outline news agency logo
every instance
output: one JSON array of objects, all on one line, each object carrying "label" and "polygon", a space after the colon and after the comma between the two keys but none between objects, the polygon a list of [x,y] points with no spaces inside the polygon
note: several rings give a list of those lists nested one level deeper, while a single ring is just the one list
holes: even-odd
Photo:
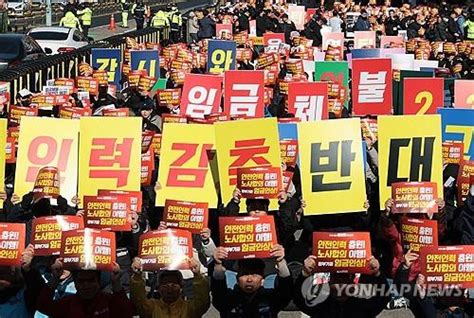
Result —
[{"label": "news agency logo", "polygon": [[315,282],[315,276],[308,276],[303,283],[301,289],[301,293],[303,296],[306,306],[310,307],[314,307],[324,302],[329,296],[330,292],[330,288],[329,283],[325,282],[326,283],[319,283]]}]

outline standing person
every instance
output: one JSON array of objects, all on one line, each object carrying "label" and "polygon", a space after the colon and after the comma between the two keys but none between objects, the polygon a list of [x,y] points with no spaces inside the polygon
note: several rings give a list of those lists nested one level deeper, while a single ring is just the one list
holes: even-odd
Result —
[{"label": "standing person", "polygon": [[121,0],[121,8],[122,26],[124,28],[128,28],[128,17],[131,4],[127,1],[129,0]]},{"label": "standing person", "polygon": [[145,18],[145,12],[146,10],[143,0],[138,0],[136,4],[133,5],[132,9],[132,13],[136,22],[137,30],[143,29]]},{"label": "standing person", "polygon": [[291,42],[290,37],[291,32],[295,31],[297,30],[295,25],[294,22],[290,21],[288,16],[287,14],[283,14],[281,17],[280,26],[281,29],[285,35],[285,42],[288,44],[292,43]]},{"label": "standing person", "polygon": [[158,28],[164,28],[169,26],[170,24],[166,14],[162,9],[159,9],[158,13],[157,11],[156,13],[151,20],[150,25],[151,27]]},{"label": "standing person", "polygon": [[368,21],[368,13],[364,10],[362,10],[361,14],[358,18],[357,21],[354,26],[354,31],[369,31],[371,30],[371,26],[369,22]]},{"label": "standing person", "polygon": [[187,26],[188,28],[188,33],[190,38],[190,42],[194,42],[196,43],[198,42],[198,38],[197,34],[199,30],[199,25],[198,20],[195,13],[194,12],[190,12]]},{"label": "standing person", "polygon": [[399,17],[396,15],[394,10],[390,10],[389,13],[389,17],[385,22],[385,31],[386,35],[390,36],[394,36],[398,35],[398,31],[401,30],[401,23]]},{"label": "standing person", "polygon": [[69,0],[69,1],[64,8],[63,12],[64,12],[65,16],[67,12],[72,12],[75,16],[77,12],[76,4],[74,0]]},{"label": "standing person", "polygon": [[333,18],[332,16],[329,20],[329,25],[331,28],[331,32],[342,32],[342,26],[344,22],[343,21],[340,17],[340,15],[338,11],[334,10],[333,13]]},{"label": "standing person", "polygon": [[75,28],[82,32],[82,30],[80,22],[78,18],[70,11],[67,11],[65,15],[60,21],[59,26],[62,26],[71,28]]},{"label": "standing person", "polygon": [[466,38],[469,40],[474,40],[474,8],[471,8],[470,11],[468,18],[464,24],[464,27],[467,28],[467,34]]},{"label": "standing person", "polygon": [[81,5],[83,6],[82,10],[77,11],[77,13],[80,17],[82,24],[83,30],[83,34],[87,37],[88,37],[88,33],[90,26],[91,28],[92,14],[93,12],[91,8],[90,9],[90,4],[86,2]]},{"label": "standing person", "polygon": [[199,40],[204,39],[208,39],[213,37],[215,33],[215,22],[209,15],[205,16],[203,11],[198,11],[197,17],[198,19],[199,25],[198,38]]},{"label": "standing person", "polygon": [[174,44],[180,41],[180,33],[182,25],[182,17],[176,5],[172,5],[170,13],[169,11],[170,32],[171,40]]}]

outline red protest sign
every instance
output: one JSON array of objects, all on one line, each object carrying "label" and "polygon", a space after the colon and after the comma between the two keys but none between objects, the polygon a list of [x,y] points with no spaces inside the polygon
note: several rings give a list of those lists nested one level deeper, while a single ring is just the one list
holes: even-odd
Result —
[{"label": "red protest sign", "polygon": [[59,215],[55,216],[47,216],[33,219],[31,239],[31,244],[33,244],[35,251],[35,256],[39,256],[60,255],[62,232],[73,230],[82,229],[84,228],[83,218],[79,216],[72,216]]},{"label": "red protest sign", "polygon": [[120,108],[116,109],[105,109],[102,111],[102,115],[105,117],[129,117],[129,109],[127,108]]},{"label": "red protest sign", "polygon": [[243,198],[262,199],[268,199],[277,198],[280,190],[282,188],[281,171],[281,167],[250,167],[246,168],[237,168],[237,188],[240,189]]},{"label": "red protest sign", "polygon": [[276,230],[273,216],[262,216],[258,217],[219,217],[219,223],[220,245],[224,247],[228,253],[228,259],[257,258],[270,258],[270,251],[273,246],[277,244]]},{"label": "red protest sign", "polygon": [[286,193],[287,192],[288,192],[294,173],[293,171],[284,171],[283,174],[282,179],[283,187]]},{"label": "red protest sign", "polygon": [[272,48],[276,48],[277,51],[280,45],[280,44],[285,43],[285,34],[283,33],[268,33],[268,32],[263,34],[263,38],[264,46],[270,47]]},{"label": "red protest sign", "polygon": [[288,85],[288,112],[293,114],[302,121],[314,121],[323,119],[327,119],[329,115],[328,110],[328,86],[326,82],[290,82]]},{"label": "red protest sign", "polygon": [[151,184],[153,171],[155,168],[155,164],[153,150],[151,147],[147,152],[141,154],[141,185],[145,186],[149,186]]},{"label": "red protest sign", "polygon": [[111,232],[87,228],[83,229],[67,231],[62,234],[60,256],[63,260],[64,268],[70,270],[88,270],[113,271],[113,264],[116,260],[116,248],[115,233]]},{"label": "red protest sign", "polygon": [[368,138],[375,142],[378,138],[378,128],[377,119],[367,118],[362,118],[360,119],[361,123],[362,137],[364,138]]},{"label": "red protest sign", "polygon": [[165,268],[169,270],[184,269],[188,268],[187,260],[192,258],[192,236],[189,231],[178,229],[168,229],[149,232],[140,236],[139,249],[139,257],[141,258],[143,266],[143,270],[148,271],[156,271]]},{"label": "red protest sign", "polygon": [[6,163],[15,163],[16,161],[16,142],[15,138],[11,137],[7,137],[6,142],[5,157]]},{"label": "red protest sign", "polygon": [[219,39],[227,39],[231,40],[233,39],[232,34],[233,36],[232,24],[216,24],[216,37]]},{"label": "red protest sign", "polygon": [[98,196],[128,196],[130,200],[130,207],[131,211],[134,211],[138,213],[141,213],[142,209],[142,204],[143,200],[142,193],[141,191],[136,191],[114,190],[98,190]]},{"label": "red protest sign", "polygon": [[195,118],[202,118],[206,115],[219,112],[219,107],[221,102],[222,90],[222,77],[218,76],[197,74],[186,74],[181,101],[180,114],[185,116],[189,116]]},{"label": "red protest sign", "polygon": [[315,272],[332,272],[341,273],[345,272],[354,273],[371,273],[367,265],[367,261],[371,256],[371,248],[370,233],[366,232],[313,232],[313,255],[317,258]]},{"label": "red protest sign", "polygon": [[180,105],[181,93],[181,88],[175,88],[173,89],[161,89],[157,90],[156,96],[158,103],[159,107],[165,107],[174,108]]},{"label": "red protest sign", "polygon": [[162,117],[162,124],[163,124],[162,128],[163,128],[165,123],[187,123],[188,120],[186,115],[172,114],[163,114]]},{"label": "red protest sign", "polygon": [[298,141],[295,139],[282,139],[284,140],[280,140],[280,149],[282,162],[286,164],[287,166],[291,166],[293,167],[296,165],[298,153]]},{"label": "red protest sign", "polygon": [[39,171],[36,177],[33,190],[33,196],[35,200],[42,198],[57,198],[60,194],[59,188],[60,184],[59,173],[57,167],[42,167]]},{"label": "red protest sign", "polygon": [[0,266],[21,266],[21,256],[25,247],[25,242],[26,228],[25,224],[19,223],[0,223]]},{"label": "red protest sign", "polygon": [[84,212],[85,226],[90,228],[105,229],[115,231],[131,231],[130,201],[129,197],[125,195],[117,195],[115,196],[84,196]]},{"label": "red protest sign", "polygon": [[225,90],[224,95],[224,112],[232,117],[242,115],[258,118],[264,118],[264,71],[226,71],[224,74],[224,86]]},{"label": "red protest sign", "polygon": [[82,90],[87,91],[91,95],[97,96],[99,92],[99,80],[95,78],[79,76],[76,79],[77,83],[77,87]]},{"label": "red protest sign", "polygon": [[142,132],[141,153],[145,153],[149,150],[150,146],[152,143],[155,133],[154,131],[146,130]]},{"label": "red protest sign", "polygon": [[353,111],[355,115],[378,115],[391,114],[392,110],[392,66],[391,59],[379,58],[377,59],[354,59],[352,62],[352,79],[353,77],[352,91]]},{"label": "red protest sign", "polygon": [[161,141],[162,135],[160,134],[155,134],[153,138],[151,148],[152,146],[153,150],[155,156],[159,156],[161,153]]},{"label": "red protest sign", "polygon": [[444,78],[405,78],[403,85],[404,89],[403,93],[403,114],[410,115],[414,114],[418,115],[427,114],[436,114],[437,108],[444,106]]},{"label": "red protest sign", "polygon": [[461,108],[474,109],[474,80],[464,80],[456,79],[454,82],[454,108]]},{"label": "red protest sign", "polygon": [[392,213],[438,213],[438,207],[436,201],[438,197],[437,192],[437,185],[433,182],[400,182],[392,184],[392,199],[394,200],[394,204],[392,208]]},{"label": "red protest sign", "polygon": [[19,126],[21,121],[21,117],[23,116],[36,117],[38,114],[38,108],[32,107],[26,107],[11,105],[10,110],[8,117],[8,126]]},{"label": "red protest sign", "polygon": [[425,277],[426,284],[440,284],[450,286],[458,286],[462,288],[474,288],[474,245],[462,245],[460,246],[438,246],[422,247],[420,255],[421,272]]},{"label": "red protest sign", "polygon": [[297,123],[302,121],[298,118],[294,117],[290,117],[286,118],[278,118],[278,123]]},{"label": "red protest sign", "polygon": [[66,78],[58,78],[54,80],[54,86],[61,86],[74,87],[74,79]]},{"label": "red protest sign", "polygon": [[422,246],[438,246],[438,225],[436,220],[420,219],[403,217],[401,220],[401,230],[402,244],[405,251],[410,250],[418,254]]},{"label": "red protest sign", "polygon": [[79,119],[80,117],[87,116],[91,116],[92,112],[90,108],[72,107],[63,107],[61,106],[59,110],[59,118],[66,119]]},{"label": "red protest sign", "polygon": [[455,141],[448,141],[442,143],[443,164],[460,164],[463,159],[464,150],[464,146],[463,142]]},{"label": "red protest sign", "polygon": [[207,227],[208,221],[208,203],[204,202],[192,202],[172,200],[166,199],[165,203],[163,220],[167,225],[169,227],[178,228],[190,231],[192,233],[200,234],[201,230]]},{"label": "red protest sign", "polygon": [[462,205],[464,201],[468,196],[470,187],[473,183],[472,184],[474,173],[474,161],[462,161],[459,168],[458,176],[457,180],[458,194],[458,205]]}]

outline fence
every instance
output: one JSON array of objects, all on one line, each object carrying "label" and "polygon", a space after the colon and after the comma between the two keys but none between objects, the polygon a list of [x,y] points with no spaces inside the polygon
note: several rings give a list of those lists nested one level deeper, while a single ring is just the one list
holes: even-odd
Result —
[{"label": "fence", "polygon": [[169,29],[144,28],[146,29],[133,31],[126,33],[110,37],[103,40],[68,53],[49,56],[45,57],[40,60],[30,61],[23,63],[17,68],[7,69],[0,73],[0,82],[10,82],[10,89],[11,101],[13,102],[18,91],[25,88],[33,92],[41,91],[47,80],[57,78],[74,78],[79,74],[78,69],[80,63],[83,62],[91,63],[91,50],[94,48],[120,48],[123,55],[126,43],[125,37],[135,38],[139,43],[148,42],[152,42],[156,43],[161,40],[169,38]]}]

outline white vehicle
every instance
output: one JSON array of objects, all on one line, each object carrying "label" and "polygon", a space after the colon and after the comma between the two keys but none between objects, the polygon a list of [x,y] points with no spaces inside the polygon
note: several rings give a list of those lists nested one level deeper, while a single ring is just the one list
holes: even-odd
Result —
[{"label": "white vehicle", "polygon": [[10,14],[15,15],[21,16],[22,15],[27,11],[31,10],[31,6],[28,0],[14,0],[12,1],[8,1],[7,6],[7,8],[10,13]]},{"label": "white vehicle", "polygon": [[38,27],[30,30],[28,33],[31,37],[35,39],[40,46],[45,50],[47,48],[51,49],[52,53],[50,54],[66,53],[87,45],[89,44],[88,38],[84,36],[81,32],[74,28],[60,27]]}]

